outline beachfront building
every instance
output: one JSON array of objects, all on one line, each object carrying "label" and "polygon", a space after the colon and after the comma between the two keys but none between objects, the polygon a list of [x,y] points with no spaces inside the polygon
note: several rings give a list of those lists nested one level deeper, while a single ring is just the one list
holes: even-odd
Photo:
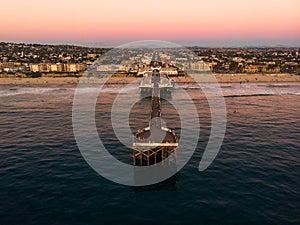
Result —
[{"label": "beachfront building", "polygon": [[178,70],[175,68],[161,68],[161,73],[165,74],[169,76],[177,76],[178,74]]},{"label": "beachfront building", "polygon": [[0,67],[0,71],[6,73],[14,73],[18,72],[25,71],[25,66],[21,64],[23,63],[17,62],[3,62]]},{"label": "beachfront building", "polygon": [[49,72],[56,73],[64,73],[62,72],[69,73],[74,73],[81,72],[85,70],[86,70],[86,65],[82,63],[63,64],[59,63],[54,64],[46,63],[41,63],[39,64],[30,64],[30,72],[34,72],[34,73],[38,72],[43,73],[51,73]]},{"label": "beachfront building", "polygon": [[259,71],[259,67],[256,65],[249,65],[245,67],[244,70],[245,73],[257,73]]},{"label": "beachfront building", "polygon": [[97,71],[102,72],[112,72],[123,71],[127,70],[127,67],[124,65],[107,64],[106,64],[102,65],[97,66]]},{"label": "beachfront building", "polygon": [[77,72],[76,64],[64,64],[64,71],[67,72],[73,72],[73,73]]},{"label": "beachfront building", "polygon": [[202,72],[206,72],[210,71],[210,69],[208,65],[202,61],[197,61],[199,62],[194,62],[190,63],[189,67],[190,65],[190,68],[189,69],[193,71]]},{"label": "beachfront building", "polygon": [[272,64],[268,64],[270,65],[251,65],[245,66],[243,72],[248,73],[280,73],[280,67],[276,66]]},{"label": "beachfront building", "polygon": [[39,65],[37,64],[30,64],[30,71],[35,73],[38,72],[39,72]]}]

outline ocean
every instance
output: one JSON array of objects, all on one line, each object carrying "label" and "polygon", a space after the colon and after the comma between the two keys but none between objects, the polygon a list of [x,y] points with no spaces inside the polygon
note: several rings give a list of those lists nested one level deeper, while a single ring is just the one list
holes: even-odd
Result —
[{"label": "ocean", "polygon": [[[197,109],[201,129],[198,144],[192,158],[176,175],[160,183],[142,187],[124,186],[103,178],[88,165],[77,146],[72,127],[72,105],[75,87],[71,85],[62,85],[42,87],[6,85],[0,87],[0,225],[39,224],[75,225],[84,224],[263,224],[300,224],[300,87],[300,83],[258,83],[256,84],[221,84],[227,110],[227,125],[225,137],[219,153],[213,162],[205,171],[199,172],[198,167],[211,130],[211,119],[209,107],[203,93],[196,86],[184,84],[177,85],[172,95],[173,100],[181,100],[180,90],[185,90],[191,97]],[[123,146],[114,135],[110,119],[112,104],[122,89],[123,85],[110,85],[101,91],[96,109],[96,123],[99,135],[107,149],[121,161],[132,165],[131,150]],[[136,103],[130,111],[129,123],[133,133],[147,125],[149,116],[150,100],[145,98]],[[162,115],[166,124],[180,135],[180,121],[178,113],[166,100],[162,100]],[[140,94],[138,88],[128,88],[121,92],[129,102],[131,96]],[[92,87],[86,87],[87,94],[96,90]],[[187,111],[186,116],[192,118],[191,112]]]}]

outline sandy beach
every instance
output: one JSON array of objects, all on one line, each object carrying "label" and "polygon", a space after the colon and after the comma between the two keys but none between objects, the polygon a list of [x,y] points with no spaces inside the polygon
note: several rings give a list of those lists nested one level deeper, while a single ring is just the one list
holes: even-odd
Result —
[{"label": "sandy beach", "polygon": [[79,83],[80,82],[90,84],[125,84],[137,81],[137,78],[131,77],[111,77],[110,79],[100,78],[87,78],[83,77],[79,78],[75,77],[41,77],[39,78],[0,78],[0,85],[53,85],[62,85],[66,84],[75,85]]},{"label": "sandy beach", "polygon": [[[245,83],[276,82],[300,82],[300,75],[286,74],[214,74],[214,75],[216,79],[219,83]],[[200,75],[195,75],[197,76],[195,80],[199,82],[214,82],[214,80],[212,76],[208,76],[205,74],[198,74]],[[173,80],[178,83],[187,83],[194,82],[194,80],[190,77],[174,77]]]},{"label": "sandy beach", "polygon": [[[51,77],[29,78],[14,78],[0,78],[0,85],[43,85],[76,84],[80,81],[89,84],[101,84],[105,83],[110,84],[125,84],[138,81],[138,78],[132,77],[112,77],[108,80],[104,78],[87,78],[83,77],[79,78],[75,77]],[[221,83],[247,83],[270,82],[300,82],[300,75],[286,74],[214,74],[217,81]],[[192,83],[196,81],[189,77],[172,77],[173,81],[177,83]],[[198,74],[196,80],[199,82],[214,82],[213,78],[204,74]]]}]

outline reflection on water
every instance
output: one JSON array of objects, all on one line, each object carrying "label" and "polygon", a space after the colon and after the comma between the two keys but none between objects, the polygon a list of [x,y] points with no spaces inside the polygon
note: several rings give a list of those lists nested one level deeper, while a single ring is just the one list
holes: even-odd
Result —
[{"label": "reflection on water", "polygon": [[[139,223],[190,224],[216,224],[222,220],[222,224],[244,224],[250,221],[254,224],[283,224],[299,222],[300,182],[299,174],[300,118],[299,83],[291,84],[224,84],[222,89],[226,98],[228,117],[226,136],[220,152],[210,167],[204,172],[198,172],[198,164],[207,143],[210,131],[210,113],[206,100],[200,90],[191,86],[177,85],[171,100],[182,100],[176,89],[185,88],[195,103],[198,111],[201,129],[200,139],[195,153],[189,162],[177,175],[159,184],[137,188],[122,186],[108,181],[100,176],[87,165],[78,149],[73,134],[71,113],[74,87],[68,86],[64,87],[36,88],[13,86],[1,86],[0,95],[0,155],[1,159],[0,174],[0,224],[135,224]],[[98,99],[96,118],[98,133],[109,150],[115,157],[124,162],[131,163],[131,150],[122,145],[115,137],[110,121],[110,114],[112,103],[120,90],[120,86],[110,86],[106,91],[102,91]],[[142,98],[131,110],[129,121],[132,132],[148,125],[150,101]],[[180,122],[176,110],[169,105],[167,101],[162,101],[162,114],[167,126],[175,129],[180,134]],[[137,89],[129,89],[122,94],[129,97],[139,93]],[[86,93],[98,90],[86,88]]]}]

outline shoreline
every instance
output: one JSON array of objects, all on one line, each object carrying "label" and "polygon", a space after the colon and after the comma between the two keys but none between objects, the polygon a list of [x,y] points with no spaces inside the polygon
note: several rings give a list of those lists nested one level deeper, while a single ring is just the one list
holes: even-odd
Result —
[{"label": "shoreline", "polygon": [[[133,77],[112,77],[108,80],[105,78],[88,78],[80,77],[82,78],[72,77],[41,77],[39,78],[0,78],[0,85],[34,85],[77,85],[80,81],[87,84],[126,84],[134,82],[138,82],[139,78]],[[270,82],[274,83],[281,82],[300,82],[300,75],[286,74],[214,74],[216,80],[220,83],[266,83]],[[176,83],[195,83],[195,81],[190,77],[169,77]],[[197,81],[207,83],[214,82],[211,77],[204,74],[199,74]]]}]

